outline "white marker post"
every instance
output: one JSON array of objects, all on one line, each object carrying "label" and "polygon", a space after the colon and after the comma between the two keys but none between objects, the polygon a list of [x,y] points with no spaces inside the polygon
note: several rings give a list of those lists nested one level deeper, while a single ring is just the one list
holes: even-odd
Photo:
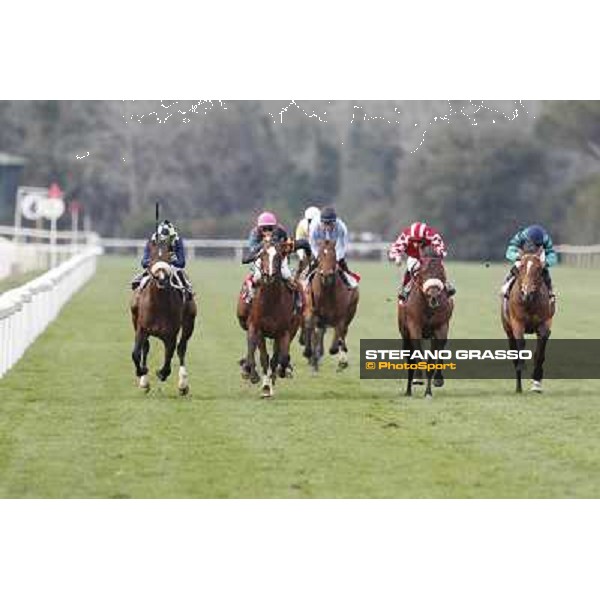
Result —
[{"label": "white marker post", "polygon": [[64,202],[62,197],[63,193],[58,184],[52,183],[49,188],[48,193],[48,202],[45,208],[43,216],[51,222],[50,236],[51,252],[51,268],[55,268],[57,266],[56,243],[56,222],[64,212],[65,208]]}]

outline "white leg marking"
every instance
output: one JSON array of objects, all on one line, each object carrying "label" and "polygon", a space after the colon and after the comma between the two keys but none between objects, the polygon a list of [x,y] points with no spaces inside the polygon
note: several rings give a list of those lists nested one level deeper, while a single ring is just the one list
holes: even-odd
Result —
[{"label": "white leg marking", "polygon": [[142,375],[139,380],[139,387],[145,389],[149,387],[149,378],[147,374],[146,375]]},{"label": "white leg marking", "polygon": [[178,387],[180,390],[188,387],[189,383],[187,370],[185,366],[180,366],[179,369],[179,378]]},{"label": "white leg marking", "polygon": [[531,391],[535,392],[540,393],[543,391],[542,387],[542,383],[539,381],[533,380],[532,382]]}]

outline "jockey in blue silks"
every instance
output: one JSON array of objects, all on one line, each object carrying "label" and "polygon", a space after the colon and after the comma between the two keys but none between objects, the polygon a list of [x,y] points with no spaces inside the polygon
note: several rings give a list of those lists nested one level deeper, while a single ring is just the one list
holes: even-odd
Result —
[{"label": "jockey in blue silks", "polygon": [[169,220],[163,220],[158,226],[157,230],[146,243],[141,263],[141,265],[144,271],[136,276],[132,282],[132,289],[137,289],[148,272],[147,270],[150,264],[151,245],[157,243],[166,243],[170,254],[169,264],[174,268],[175,274],[180,283],[191,296],[193,293],[193,288],[185,273],[186,259],[184,243],[182,238],[177,231],[174,225]]},{"label": "jockey in blue silks", "polygon": [[555,300],[549,268],[555,265],[558,261],[557,255],[554,249],[552,239],[545,229],[539,225],[531,225],[518,231],[510,240],[507,248],[505,256],[507,260],[513,263],[502,287],[502,293],[506,299],[510,293],[510,289],[518,273],[518,269],[520,265],[520,255],[522,251],[529,252],[536,252],[541,248],[543,251],[544,268],[542,272],[543,279],[548,288],[551,301]]},{"label": "jockey in blue silks", "polygon": [[343,221],[337,217],[336,210],[332,207],[324,207],[320,214],[320,219],[316,219],[311,222],[309,232],[309,241],[313,258],[318,257],[320,243],[325,240],[330,240],[335,242],[336,259],[339,266],[342,277],[349,288],[357,288],[360,277],[349,270],[346,260],[346,255],[349,235],[347,227]]}]

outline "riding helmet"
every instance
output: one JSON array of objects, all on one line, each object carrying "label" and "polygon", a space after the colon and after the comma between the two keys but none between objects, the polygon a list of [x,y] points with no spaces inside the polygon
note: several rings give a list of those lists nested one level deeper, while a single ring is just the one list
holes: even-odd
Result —
[{"label": "riding helmet", "polygon": [[526,233],[528,240],[536,246],[542,246],[546,235],[544,228],[539,225],[532,225],[527,228]]},{"label": "riding helmet", "polygon": [[326,223],[332,223],[336,221],[337,217],[335,209],[332,207],[325,207],[321,212],[321,222]]},{"label": "riding helmet", "polygon": [[309,206],[305,211],[304,216],[309,222],[315,220],[319,220],[321,212],[316,206]]},{"label": "riding helmet", "polygon": [[275,215],[271,212],[262,212],[258,217],[257,222],[257,227],[270,227],[268,226],[275,227],[277,224],[277,219]]}]

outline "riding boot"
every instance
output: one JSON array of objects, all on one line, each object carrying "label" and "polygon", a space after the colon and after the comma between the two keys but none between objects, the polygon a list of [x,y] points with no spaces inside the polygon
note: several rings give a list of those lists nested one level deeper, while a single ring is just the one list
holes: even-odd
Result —
[{"label": "riding boot", "polygon": [[340,270],[342,278],[349,289],[353,289],[357,287],[358,283],[355,278],[353,273],[350,271],[345,258],[339,260],[338,263]]},{"label": "riding boot", "polygon": [[144,271],[136,275],[132,281],[131,282],[131,289],[135,291],[135,290],[139,288],[143,279],[147,274],[147,273],[146,269]]},{"label": "riding boot", "polygon": [[193,298],[194,294],[195,294],[193,288],[192,284],[188,277],[186,272],[184,270],[180,270],[182,271],[179,271],[184,288],[186,293],[190,299]]},{"label": "riding boot", "polygon": [[248,276],[245,280],[242,286],[242,293],[241,291],[242,298],[246,304],[251,304],[255,292],[254,287],[254,283],[251,276]]},{"label": "riding boot", "polygon": [[302,306],[302,297],[299,285],[297,281],[294,278],[284,279],[286,285],[291,292],[292,290],[294,301],[294,309],[297,314],[301,312]]},{"label": "riding boot", "polygon": [[398,296],[398,303],[401,304],[405,304],[408,298],[411,288],[411,286],[409,282],[408,284],[404,285],[404,284],[399,287]]},{"label": "riding boot", "polygon": [[551,303],[555,302],[556,297],[553,290],[553,286],[549,270],[547,267],[543,269],[542,274],[543,279],[548,289],[550,301]]},{"label": "riding boot", "polygon": [[508,299],[512,285],[518,274],[518,269],[513,265],[510,270],[506,276],[503,284],[501,288],[501,294],[504,298]]}]

